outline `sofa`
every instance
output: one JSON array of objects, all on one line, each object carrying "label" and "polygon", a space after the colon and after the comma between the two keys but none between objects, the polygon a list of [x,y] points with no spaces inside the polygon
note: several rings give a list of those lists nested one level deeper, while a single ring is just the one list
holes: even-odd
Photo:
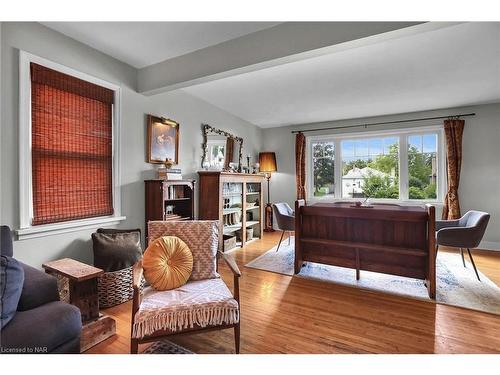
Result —
[{"label": "sofa", "polygon": [[[34,268],[17,261],[24,271],[24,280],[20,297],[14,317],[0,331],[0,353],[80,353],[80,338],[82,326],[79,308],[59,300],[59,296],[56,278]],[[13,247],[11,231],[8,226],[1,226],[0,238],[1,246],[1,256],[13,258]]]}]

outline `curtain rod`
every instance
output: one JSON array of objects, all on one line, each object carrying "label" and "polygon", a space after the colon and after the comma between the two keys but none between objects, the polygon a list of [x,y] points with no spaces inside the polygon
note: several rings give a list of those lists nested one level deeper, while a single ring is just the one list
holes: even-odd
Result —
[{"label": "curtain rod", "polygon": [[451,118],[455,117],[457,118],[462,117],[475,116],[475,113],[466,113],[468,114],[463,114],[443,116],[422,118],[402,120],[381,122],[373,123],[352,125],[337,127],[320,128],[300,130],[294,130],[290,133],[301,133],[317,131],[326,130],[344,129],[351,128],[362,127],[366,128],[373,125],[380,125],[402,123],[430,120],[443,119]]}]

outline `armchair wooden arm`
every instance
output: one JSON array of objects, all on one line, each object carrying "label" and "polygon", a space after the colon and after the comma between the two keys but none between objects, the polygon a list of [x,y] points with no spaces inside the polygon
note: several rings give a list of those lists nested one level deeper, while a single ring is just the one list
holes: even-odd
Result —
[{"label": "armchair wooden arm", "polygon": [[233,257],[229,256],[229,255],[224,253],[220,251],[218,251],[218,255],[222,258],[231,270],[236,277],[241,277],[241,273]]},{"label": "armchair wooden arm", "polygon": [[234,279],[234,287],[233,296],[235,300],[239,302],[239,278],[241,277],[241,273],[233,257],[230,256],[220,251],[218,251],[218,256],[223,259],[230,269],[232,271]]},{"label": "armchair wooden arm", "polygon": [[133,294],[133,298],[132,317],[134,317],[139,308],[141,300],[141,286],[143,274],[142,260],[139,260],[133,267],[132,273],[133,277],[133,288],[134,292]]}]

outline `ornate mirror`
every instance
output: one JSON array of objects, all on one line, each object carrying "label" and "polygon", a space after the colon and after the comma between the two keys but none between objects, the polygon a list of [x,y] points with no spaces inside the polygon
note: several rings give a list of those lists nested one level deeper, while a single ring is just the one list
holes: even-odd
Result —
[{"label": "ornate mirror", "polygon": [[242,151],[243,139],[227,132],[223,130],[217,129],[207,124],[203,124],[203,145],[202,168],[208,170],[219,170],[224,171],[233,170],[241,172],[242,168],[241,159],[242,161]]}]

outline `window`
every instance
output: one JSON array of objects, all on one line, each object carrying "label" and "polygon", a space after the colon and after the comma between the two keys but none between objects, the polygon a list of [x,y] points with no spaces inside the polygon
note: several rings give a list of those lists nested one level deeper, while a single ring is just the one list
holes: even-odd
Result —
[{"label": "window", "polygon": [[332,198],[353,199],[366,198],[388,200],[413,201],[420,200],[441,201],[444,196],[444,162],[442,142],[442,127],[425,127],[427,128],[372,133],[326,136],[312,136],[307,138],[308,168],[308,186],[309,198],[318,199]]},{"label": "window", "polygon": [[334,161],[334,143],[330,142],[313,142],[312,146],[313,162],[313,193],[315,197],[330,196],[334,196],[334,185],[335,181],[334,174],[335,170]]},{"label": "window", "polygon": [[436,199],[437,173],[437,134],[425,134],[423,135],[412,135],[408,137],[408,171],[409,199]]},{"label": "window", "polygon": [[22,52],[20,60],[20,145],[21,227],[17,234],[21,236],[48,231],[66,231],[60,229],[105,222],[113,223],[125,218],[119,216],[119,201],[117,197],[117,165],[114,153],[115,132],[114,127],[117,115],[118,88],[93,78],[35,56]]},{"label": "window", "polygon": [[341,141],[342,165],[343,169],[342,180],[342,198],[363,198],[365,197],[399,199],[399,176],[398,157],[399,143],[397,137],[385,137],[383,138],[372,138],[357,140],[349,140]]}]

